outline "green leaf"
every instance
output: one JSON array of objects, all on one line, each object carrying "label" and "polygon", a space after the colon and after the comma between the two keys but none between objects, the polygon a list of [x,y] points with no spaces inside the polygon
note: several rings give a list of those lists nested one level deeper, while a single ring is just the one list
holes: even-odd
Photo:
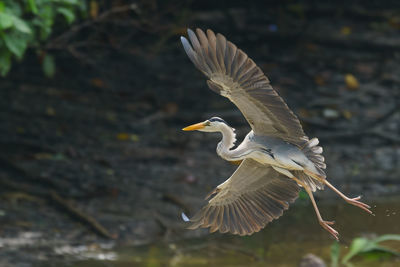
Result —
[{"label": "green leaf", "polygon": [[57,7],[57,12],[63,15],[66,19],[69,25],[70,24],[75,20],[75,15],[71,9],[63,7],[59,7],[58,9]]},{"label": "green leaf", "polygon": [[15,27],[18,31],[23,32],[21,33],[31,34],[32,31],[31,30],[28,24],[24,21],[18,17],[14,16],[12,16],[13,23]]},{"label": "green leaf", "polygon": [[5,29],[10,28],[13,24],[13,16],[6,13],[0,13],[0,29]]},{"label": "green leaf", "polygon": [[28,4],[30,9],[32,12],[32,13],[37,14],[38,12],[38,11],[35,0],[28,0]]},{"label": "green leaf", "polygon": [[79,4],[79,0],[55,0],[61,3],[72,5],[76,5]]},{"label": "green leaf", "polygon": [[11,67],[11,54],[8,50],[4,49],[1,49],[0,52],[0,75],[4,77],[9,71]]},{"label": "green leaf", "polygon": [[368,255],[369,252],[373,253],[377,251],[385,252],[394,255],[400,255],[400,253],[393,250],[389,248],[379,245],[379,241],[380,242],[391,240],[400,241],[399,235],[395,235],[389,234],[391,235],[384,235],[380,237],[370,240],[363,238],[358,238],[354,239],[350,247],[349,251],[342,260],[342,263],[345,264],[352,258],[357,255],[363,253],[363,255]]},{"label": "green leaf", "polygon": [[27,40],[24,35],[15,32],[11,32],[8,34],[4,34],[3,39],[7,48],[19,59],[21,59],[27,47]]},{"label": "green leaf", "polygon": [[390,248],[384,247],[386,246],[375,245],[373,249],[375,251],[379,251],[389,253],[389,254],[399,256],[400,254],[399,252],[395,251]]},{"label": "green leaf", "polygon": [[368,246],[370,242],[368,239],[362,238],[357,238],[352,241],[349,251],[344,257],[342,260],[342,263],[345,264],[353,257],[358,254],[364,251],[364,249]]},{"label": "green leaf", "polygon": [[40,30],[40,40],[44,40],[48,38],[52,31],[53,22],[54,18],[54,11],[52,7],[48,5],[44,5],[40,10],[40,19],[41,23]]},{"label": "green leaf", "polygon": [[54,76],[56,68],[55,67],[55,61],[53,56],[49,54],[46,54],[43,61],[42,66],[43,71],[46,76],[50,78]]},{"label": "green leaf", "polygon": [[331,267],[337,267],[339,266],[340,248],[339,242],[336,242],[332,244],[331,249]]},{"label": "green leaf", "polygon": [[400,241],[400,235],[392,234],[386,234],[388,235],[383,235],[373,240],[376,243],[378,243],[386,241]]}]

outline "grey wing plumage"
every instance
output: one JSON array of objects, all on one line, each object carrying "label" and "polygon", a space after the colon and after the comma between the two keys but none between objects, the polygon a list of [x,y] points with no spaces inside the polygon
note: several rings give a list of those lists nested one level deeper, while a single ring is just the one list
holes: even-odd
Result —
[{"label": "grey wing plumage", "polygon": [[217,187],[216,194],[209,202],[209,203],[190,219],[191,224],[188,229],[195,229],[200,227],[205,228],[209,227],[211,232],[219,231],[223,233],[228,232],[241,235],[249,235],[260,230],[265,227],[268,223],[282,215],[284,210],[288,209],[289,203],[296,200],[300,187],[292,180],[275,171],[272,167],[261,164],[251,159],[245,159],[231,177],[223,183]]},{"label": "grey wing plumage", "polygon": [[180,38],[187,54],[196,67],[206,75],[209,79],[206,84],[213,90],[231,100],[241,111],[250,125],[255,134],[273,136],[295,144],[302,145],[307,138],[297,117],[288,107],[282,99],[272,87],[268,79],[257,65],[242,51],[220,34],[215,35],[212,30],[207,30],[207,35],[200,29],[196,30],[197,35],[189,29],[188,34],[190,42],[184,37]]}]

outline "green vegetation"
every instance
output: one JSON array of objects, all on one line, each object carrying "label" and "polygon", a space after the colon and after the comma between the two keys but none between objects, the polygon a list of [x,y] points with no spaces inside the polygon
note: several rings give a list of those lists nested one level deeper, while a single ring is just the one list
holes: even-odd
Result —
[{"label": "green vegetation", "polygon": [[38,52],[42,67],[45,74],[51,77],[55,71],[55,65],[53,57],[49,54],[44,52],[42,48],[44,43],[49,37],[54,30],[56,24],[66,25],[70,24],[76,19],[77,15],[86,13],[86,1],[72,0],[23,0],[19,1],[11,0],[4,0],[0,2],[0,75],[5,76],[9,71],[14,60],[21,60],[23,57],[27,48],[32,47]]},{"label": "green vegetation", "polygon": [[[400,235],[389,234],[387,235],[383,235],[379,237],[371,239],[360,237],[353,240],[350,246],[349,250],[347,254],[342,257],[341,263],[345,266],[352,266],[350,260],[357,256],[361,256],[365,258],[365,259],[374,260],[392,256],[400,256],[400,253],[391,249],[380,244],[385,241],[400,241]],[[335,242],[331,248],[331,266],[335,267],[339,266],[340,252],[340,246],[338,242]]]}]

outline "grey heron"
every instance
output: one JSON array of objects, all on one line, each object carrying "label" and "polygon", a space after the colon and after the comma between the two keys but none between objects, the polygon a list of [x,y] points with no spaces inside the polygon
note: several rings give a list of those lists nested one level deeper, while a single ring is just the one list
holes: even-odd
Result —
[{"label": "grey heron", "polygon": [[213,117],[205,121],[184,128],[185,131],[220,132],[223,139],[217,144],[217,155],[228,161],[242,161],[231,177],[217,187],[209,196],[213,196],[203,208],[190,219],[190,229],[203,228],[210,228],[210,232],[218,231],[242,235],[248,235],[259,231],[274,219],[279,218],[292,202],[296,200],[301,187],[306,191],[312,203],[320,225],[338,240],[338,232],[330,226],[335,223],[324,220],[321,216],[313,195],[316,190],[323,190],[326,185],[349,203],[371,213],[369,205],[359,201],[361,197],[349,198],[328,182],[324,170],[326,166],[318,138],[310,138],[305,134],[297,117],[272,87],[268,79],[257,65],[242,51],[220,34],[215,35],[210,29],[205,33],[199,29],[194,32],[188,28],[188,39],[181,37],[181,41],[187,55],[197,68],[208,78],[207,83],[210,89],[227,98],[237,106],[250,125],[251,130],[240,144],[235,148],[235,130],[219,117]]}]

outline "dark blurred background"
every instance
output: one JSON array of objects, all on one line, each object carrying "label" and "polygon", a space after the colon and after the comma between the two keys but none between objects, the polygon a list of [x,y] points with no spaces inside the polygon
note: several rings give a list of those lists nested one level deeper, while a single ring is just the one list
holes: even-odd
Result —
[{"label": "dark blurred background", "polygon": [[[397,196],[400,191],[400,4],[396,1],[177,1],[126,1],[27,0],[23,1],[0,1],[0,118],[0,266],[132,266],[189,266],[186,260],[195,266],[224,266],[218,255],[224,254],[231,266],[243,266],[247,256],[257,265],[273,258],[277,267],[286,260],[271,243],[285,240],[284,247],[297,251],[305,241],[311,249],[300,250],[302,255],[324,246],[320,256],[326,260],[331,239],[320,227],[304,194],[283,217],[251,239],[236,239],[216,234],[209,236],[206,231],[187,231],[181,216],[182,212],[191,215],[204,204],[203,197],[237,168],[221,159],[214,153],[219,135],[197,133],[183,133],[180,128],[216,115],[223,118],[236,128],[241,139],[250,129],[236,107],[207,88],[204,77],[192,64],[182,48],[179,38],[189,28],[211,29],[224,35],[250,56],[269,77],[273,86],[299,117],[308,135],[319,137],[326,158],[328,179],[350,196],[363,195],[366,202],[371,203],[377,216],[357,215],[361,210],[339,206],[340,200],[329,190],[316,193],[318,202],[326,203],[325,218],[337,221],[345,246],[357,235],[400,234]],[[191,258],[182,247],[204,250],[198,258]],[[228,255],[241,254],[237,263]],[[298,262],[302,258],[299,254],[289,262]],[[108,265],[95,265],[105,259]]]}]

